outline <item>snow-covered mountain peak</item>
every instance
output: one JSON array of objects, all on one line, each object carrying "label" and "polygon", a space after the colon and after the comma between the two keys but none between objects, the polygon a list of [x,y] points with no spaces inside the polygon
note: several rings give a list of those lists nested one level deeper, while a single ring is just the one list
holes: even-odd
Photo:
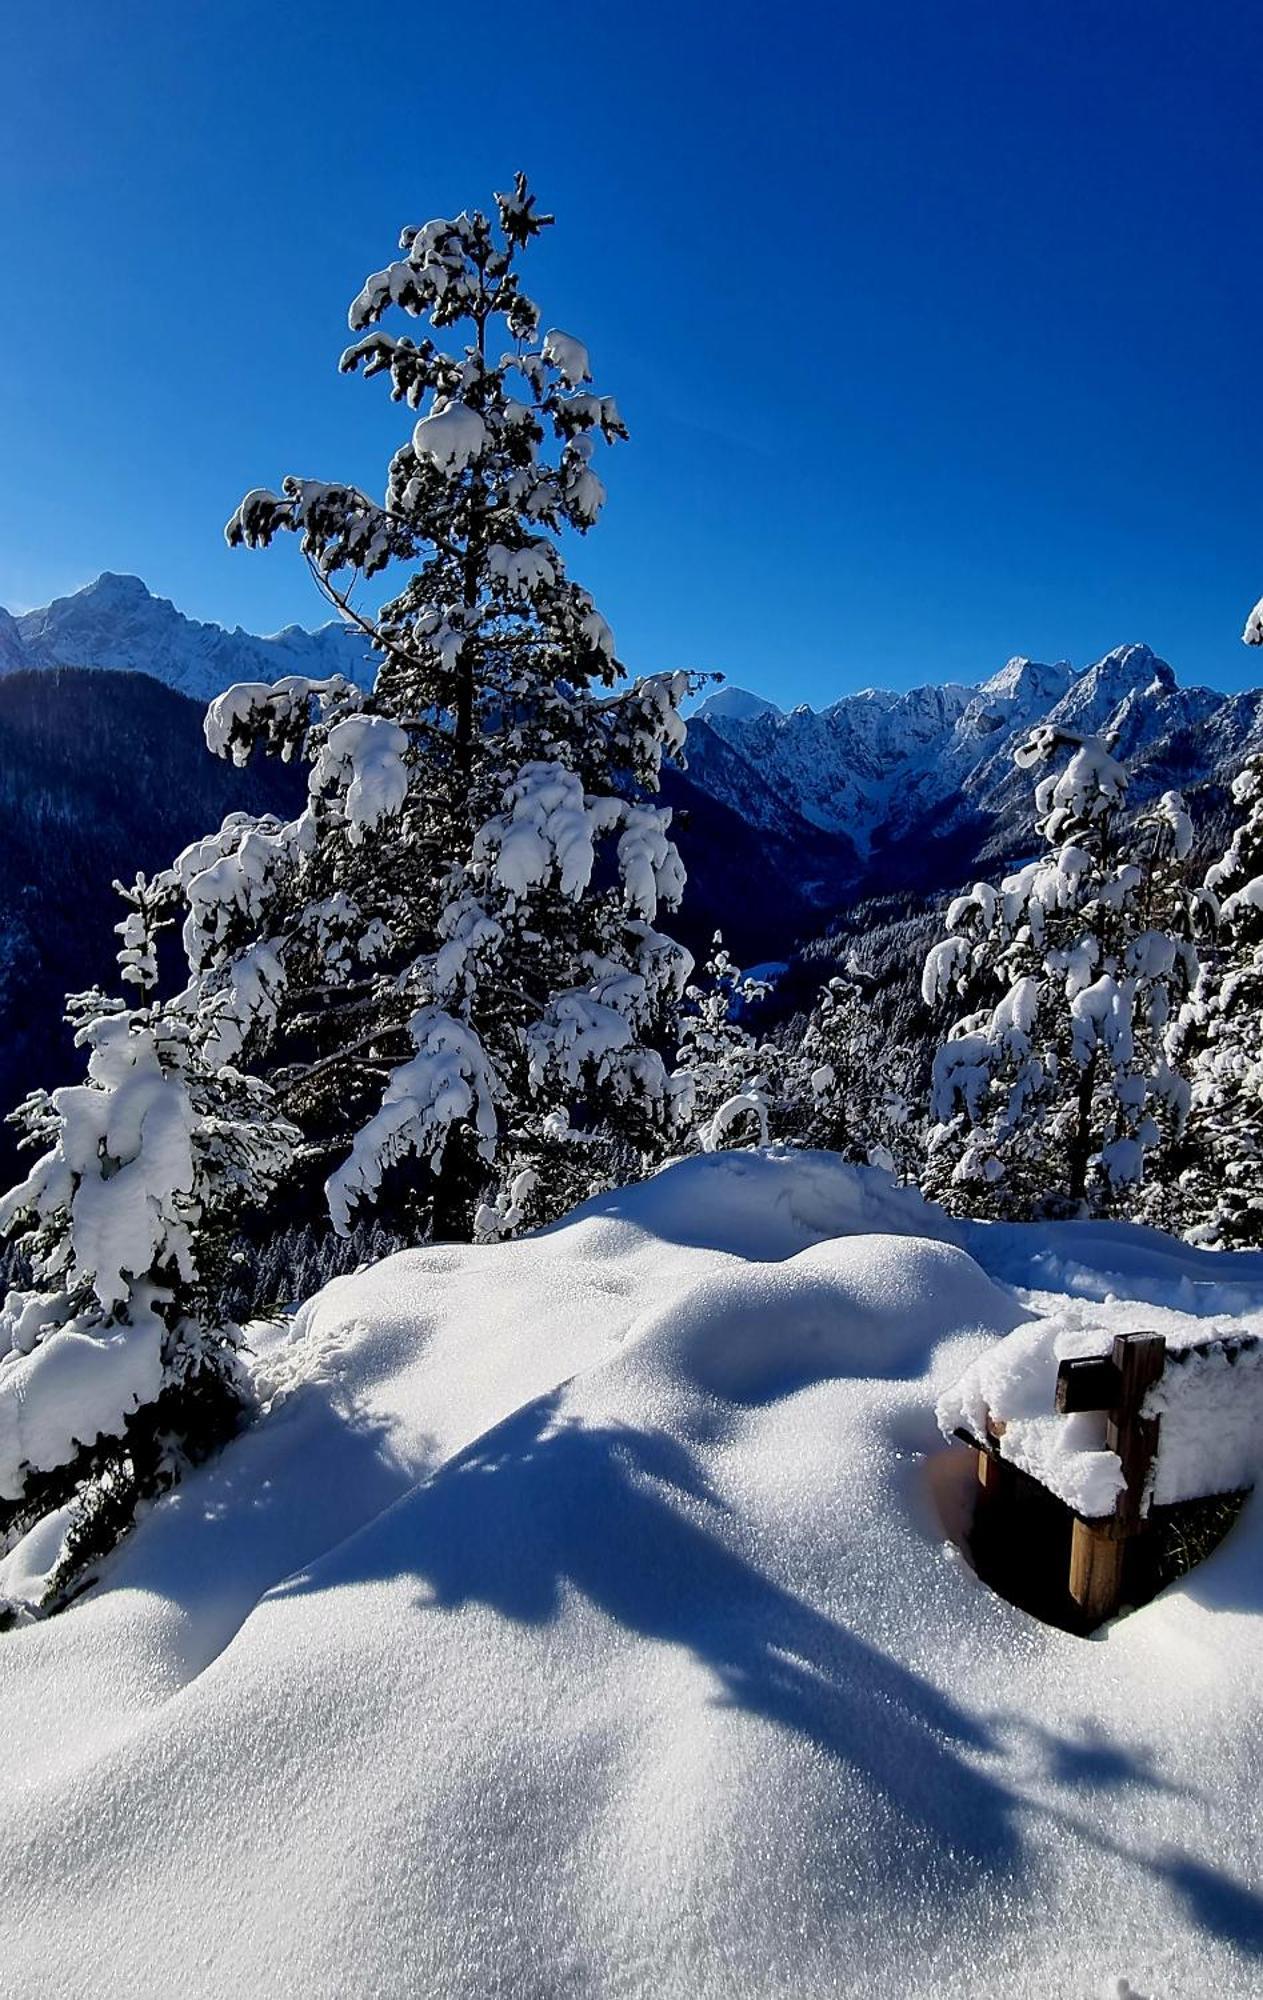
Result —
[{"label": "snow-covered mountain peak", "polygon": [[[1018,655],[976,687],[934,683],[902,692],[865,688],[824,708],[723,719],[719,730],[739,764],[712,757],[704,720],[688,743],[693,777],[754,824],[772,826],[787,807],[830,835],[844,835],[862,854],[901,840],[943,835],[964,815],[1001,816],[1016,810],[1030,788],[1017,783],[1012,752],[1033,726],[1045,720],[1078,733],[1115,732],[1123,755],[1138,767],[1141,797],[1150,763],[1155,784],[1196,782],[1238,758],[1263,714],[1263,695],[1236,697],[1179,687],[1171,666],[1144,644],[1125,644],[1079,671],[1066,661],[1046,663]],[[1184,738],[1191,727],[1207,728],[1205,765],[1190,760]]]},{"label": "snow-covered mountain peak", "polygon": [[1023,656],[1014,656],[999,672],[980,684],[977,693],[1002,701],[1010,701],[1022,707],[1039,702],[1050,705],[1061,699],[1069,689],[1076,677],[1075,670],[1067,660],[1049,664],[1033,660]]},{"label": "snow-covered mountain peak", "polygon": [[200,701],[208,700],[236,681],[273,679],[300,672],[320,679],[338,671],[363,684],[372,678],[372,666],[363,636],[335,622],[311,631],[292,624],[276,635],[262,636],[187,617],[170,600],[154,595],[140,577],[106,571],[85,587],[15,619],[0,611],[0,673],[23,667],[81,666],[143,672]]},{"label": "snow-covered mountain peak", "polygon": [[[107,572],[101,573],[91,582],[73,595],[94,600],[98,604],[132,604],[151,599],[151,594],[143,580],[134,574]],[[154,598],[154,602],[169,602]],[[57,602],[66,603],[69,599],[62,599]]]},{"label": "snow-covered mountain peak", "polygon": [[1065,695],[1050,711],[1050,720],[1089,734],[1106,728],[1122,704],[1140,699],[1147,706],[1159,705],[1177,690],[1178,684],[1173,669],[1145,644],[1131,644],[1117,647],[1079,674]]},{"label": "snow-covered mountain peak", "polygon": [[709,696],[700,704],[695,712],[697,716],[712,722],[726,720],[744,721],[763,715],[779,716],[782,712],[775,703],[746,689],[726,685]]}]

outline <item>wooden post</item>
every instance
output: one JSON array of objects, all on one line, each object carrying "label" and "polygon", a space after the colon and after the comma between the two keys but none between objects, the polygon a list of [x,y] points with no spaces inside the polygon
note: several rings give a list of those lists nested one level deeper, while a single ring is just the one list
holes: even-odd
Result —
[{"label": "wooden post", "polygon": [[1089,1623],[1095,1625],[1103,1622],[1116,1611],[1121,1600],[1126,1542],[1113,1519],[1089,1521],[1076,1516],[1073,1523],[1069,1575],[1069,1593]]},{"label": "wooden post", "polygon": [[1164,1373],[1166,1345],[1162,1335],[1140,1333],[1115,1336],[1111,1358],[1120,1378],[1119,1398],[1107,1417],[1106,1444],[1119,1455],[1126,1484],[1117,1504],[1116,1515],[1127,1533],[1134,1533],[1141,1523],[1145,1491],[1158,1444],[1160,1419],[1143,1419],[1140,1410],[1149,1389]]},{"label": "wooden post", "polygon": [[1158,1443],[1160,1419],[1145,1419],[1140,1413],[1148,1389],[1161,1377],[1165,1364],[1165,1339],[1158,1334],[1138,1333],[1115,1336],[1110,1356],[1062,1362],[1058,1377],[1055,1407],[1064,1414],[1102,1408],[1106,1413],[1106,1444],[1119,1458],[1125,1483],[1112,1516],[1096,1520],[1074,1519],[1068,1587],[1072,1598],[1092,1625],[1100,1623],[1115,1613],[1122,1599],[1127,1541],[1141,1529],[1146,1488]]}]

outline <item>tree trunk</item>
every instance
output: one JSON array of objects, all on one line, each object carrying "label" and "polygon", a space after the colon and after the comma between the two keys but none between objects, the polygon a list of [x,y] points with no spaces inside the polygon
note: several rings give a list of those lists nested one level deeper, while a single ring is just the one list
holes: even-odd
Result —
[{"label": "tree trunk", "polygon": [[431,1212],[431,1236],[433,1241],[467,1243],[472,1240],[475,1205],[486,1177],[486,1165],[478,1158],[471,1136],[458,1125],[450,1131],[435,1186]]},{"label": "tree trunk", "polygon": [[1075,1129],[1068,1150],[1069,1176],[1069,1195],[1075,1201],[1085,1200],[1087,1171],[1092,1148],[1091,1115],[1097,1057],[1095,1051],[1082,1073],[1077,1092]]}]

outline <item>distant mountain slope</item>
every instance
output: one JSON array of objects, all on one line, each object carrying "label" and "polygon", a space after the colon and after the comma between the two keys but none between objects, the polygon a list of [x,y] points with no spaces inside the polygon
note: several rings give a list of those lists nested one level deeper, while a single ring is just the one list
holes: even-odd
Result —
[{"label": "distant mountain slope", "polygon": [[[215,828],[232,809],[294,811],[302,793],[300,774],[272,762],[242,770],[209,756],[201,733],[201,706],[139,674],[56,669],[14,672],[0,679],[0,1094],[0,1118],[36,1083],[51,1086],[79,1078],[82,1066],[62,1019],[64,994],[99,981],[116,988],[114,926],[124,913],[111,881],[163,867],[193,838]],[[8,1185],[14,1160],[12,1136],[0,1122],[0,1186]]]},{"label": "distant mountain slope", "polygon": [[238,680],[275,680],[290,673],[324,679],[337,671],[361,683],[372,678],[366,643],[356,632],[334,621],[312,631],[294,625],[266,637],[189,618],[167,600],[154,596],[139,578],[105,573],[83,589],[16,618],[0,609],[0,675],[26,667],[79,666],[141,672],[202,703]]}]

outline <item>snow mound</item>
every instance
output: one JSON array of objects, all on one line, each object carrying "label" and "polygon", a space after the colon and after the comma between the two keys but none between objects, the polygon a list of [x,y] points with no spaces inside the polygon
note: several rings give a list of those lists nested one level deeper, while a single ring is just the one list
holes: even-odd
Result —
[{"label": "snow mound", "polygon": [[[920,1996],[1258,1993],[1263,1950],[1258,1862],[1263,1658],[1258,1509],[1184,1585],[1090,1643],[1038,1626],[982,1588],[944,1537],[928,1492],[970,1462],[939,1451],[933,1406],[967,1366],[1034,1315],[1094,1315],[1089,1276],[1117,1291],[1115,1264],[1146,1268],[1131,1231],[960,1231],[913,1195],[824,1155],[742,1154],[690,1160],[519,1242],[411,1251],[325,1289],[255,1357],[268,1411],[248,1434],[154,1509],[73,1611],[0,1640],[2,1956],[7,1991],[59,1995],[479,1996]],[[1081,1274],[1075,1294],[1016,1281],[1050,1255]],[[1156,1238],[1153,1265],[1202,1283],[1204,1261]],[[1263,1264],[1219,1259],[1221,1281],[1263,1300]]]}]

